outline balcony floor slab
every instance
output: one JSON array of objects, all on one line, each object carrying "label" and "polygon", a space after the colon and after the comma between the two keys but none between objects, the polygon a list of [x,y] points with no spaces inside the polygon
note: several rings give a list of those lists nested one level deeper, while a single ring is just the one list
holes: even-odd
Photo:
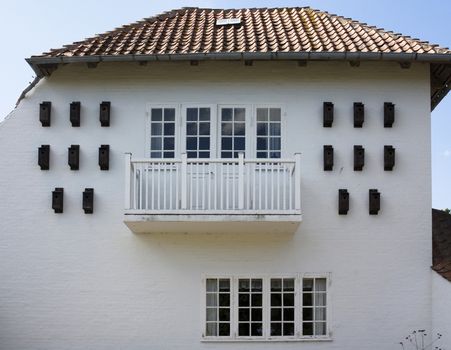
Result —
[{"label": "balcony floor slab", "polygon": [[252,215],[210,215],[198,214],[194,215],[188,214],[169,215],[161,214],[154,215],[144,214],[126,214],[124,217],[124,222],[131,231],[135,233],[241,233],[260,233],[293,234],[297,230],[302,220],[302,214],[278,215],[266,215],[262,214]]}]

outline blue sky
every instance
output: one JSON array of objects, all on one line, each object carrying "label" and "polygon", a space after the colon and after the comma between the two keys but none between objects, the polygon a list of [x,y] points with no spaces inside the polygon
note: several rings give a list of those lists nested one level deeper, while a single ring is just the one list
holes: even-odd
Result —
[{"label": "blue sky", "polygon": [[[2,33],[0,75],[0,120],[10,112],[21,92],[33,78],[33,72],[23,58],[67,44],[170,9],[188,6],[227,8],[256,7],[308,6],[352,18],[370,24],[451,48],[451,0],[389,0],[367,1],[355,0],[261,1],[247,0],[211,1],[169,0],[156,2],[140,0],[80,0],[76,1],[46,0],[3,1],[0,7],[0,32]],[[451,208],[451,94],[432,112],[432,158],[433,184],[433,208]]]}]

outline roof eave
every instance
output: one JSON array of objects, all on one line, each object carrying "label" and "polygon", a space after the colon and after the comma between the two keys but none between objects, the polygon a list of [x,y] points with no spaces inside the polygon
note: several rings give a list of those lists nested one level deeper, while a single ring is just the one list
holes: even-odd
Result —
[{"label": "roof eave", "polygon": [[[310,52],[305,51],[301,52],[222,52],[200,53],[174,54],[153,54],[147,55],[143,54],[135,55],[100,55],[78,56],[66,56],[52,57],[34,56],[25,59],[39,77],[49,76],[56,68],[59,64],[80,63],[119,62],[167,61],[216,60],[222,60],[226,61],[235,60],[292,60],[315,61],[382,61],[405,62],[418,62],[436,64],[451,66],[451,54],[447,53],[442,54],[438,53],[394,53],[354,52]],[[446,96],[450,89],[449,79],[445,79],[437,95],[433,99],[431,96],[431,111],[435,108],[442,99]]]}]

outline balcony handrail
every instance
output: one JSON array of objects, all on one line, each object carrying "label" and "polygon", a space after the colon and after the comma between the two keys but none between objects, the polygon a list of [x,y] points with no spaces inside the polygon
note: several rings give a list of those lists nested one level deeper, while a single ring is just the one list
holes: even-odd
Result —
[{"label": "balcony handrail", "polygon": [[185,152],[180,158],[171,159],[163,158],[132,158],[132,154],[126,154],[125,161],[125,207],[128,212],[132,211],[149,214],[176,213],[223,214],[228,212],[235,213],[240,210],[244,214],[286,214],[300,213],[301,209],[300,187],[300,154],[295,154],[294,159],[266,159],[257,158],[245,159],[244,154],[240,153],[238,158],[188,158]]},{"label": "balcony handrail", "polygon": [[[147,163],[151,164],[160,163],[165,163],[169,164],[174,163],[182,163],[182,158],[134,158],[130,161],[133,163]],[[236,158],[187,158],[187,163],[234,163],[238,164],[240,159]],[[270,158],[272,159],[264,158],[244,158],[244,163],[272,163],[291,164],[295,164],[296,160],[295,159],[281,158]]]}]

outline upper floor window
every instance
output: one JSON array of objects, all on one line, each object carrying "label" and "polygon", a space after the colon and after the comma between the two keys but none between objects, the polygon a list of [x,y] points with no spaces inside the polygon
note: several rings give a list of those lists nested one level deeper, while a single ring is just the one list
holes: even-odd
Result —
[{"label": "upper floor window", "polygon": [[328,335],[327,310],[328,306],[327,299],[327,290],[328,280],[326,275],[310,277],[250,277],[213,277],[205,279],[205,291],[206,295],[204,337],[209,340],[234,339],[256,340],[287,339],[293,340],[312,339],[327,339]]},{"label": "upper floor window", "polygon": [[221,121],[220,133],[221,145],[221,158],[238,158],[239,153],[245,153],[246,149],[246,109],[241,107],[229,108],[222,107],[220,115]]},{"label": "upper floor window", "polygon": [[179,158],[182,153],[186,153],[188,158],[237,158],[241,152],[248,158],[281,158],[282,148],[282,111],[280,107],[270,106],[258,106],[254,109],[244,105],[209,105],[195,104],[193,105],[182,105],[180,109],[178,105],[151,105],[149,111],[149,124],[147,145],[150,158]]},{"label": "upper floor window", "polygon": [[256,108],[256,154],[257,158],[281,158],[281,108]]},{"label": "upper floor window", "polygon": [[211,108],[206,108],[191,107],[186,109],[186,150],[188,158],[210,158],[212,142],[211,135]]},{"label": "upper floor window", "polygon": [[175,158],[175,147],[176,137],[175,133],[176,127],[176,109],[171,107],[169,108],[151,108],[150,115],[150,158]]}]

